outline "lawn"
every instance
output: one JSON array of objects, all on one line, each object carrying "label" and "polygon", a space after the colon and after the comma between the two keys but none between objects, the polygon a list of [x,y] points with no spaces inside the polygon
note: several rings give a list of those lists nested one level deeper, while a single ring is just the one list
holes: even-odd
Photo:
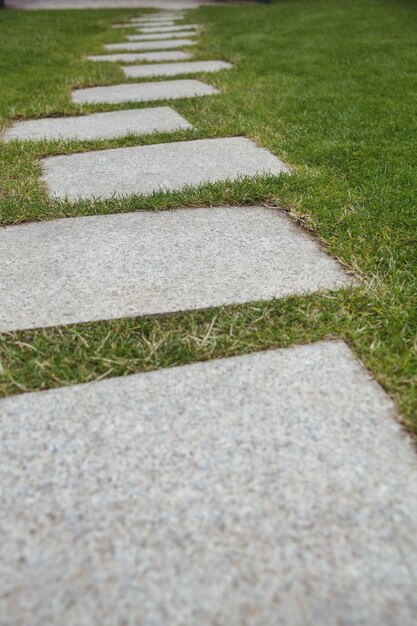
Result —
[{"label": "lawn", "polygon": [[[417,182],[416,118],[417,66],[415,2],[403,0],[288,0],[269,5],[216,6],[198,9],[191,18],[206,27],[195,49],[195,58],[228,60],[236,64],[233,70],[201,77],[221,90],[220,96],[176,101],[170,104],[197,128],[192,131],[98,142],[47,142],[1,146],[0,213],[2,224],[67,216],[139,210],[160,210],[181,206],[262,203],[281,207],[313,231],[329,254],[333,254],[360,277],[358,286],[342,291],[158,317],[135,318],[0,335],[1,396],[191,362],[334,337],[343,338],[397,402],[400,420],[417,435],[417,212],[415,206]],[[293,167],[294,176],[209,185],[176,193],[97,202],[50,201],[39,181],[39,158],[45,155],[194,138],[244,135],[262,144]],[[121,39],[123,31],[112,29],[110,24],[139,13],[135,10],[0,12],[0,125],[6,125],[10,119],[132,107],[72,106],[69,93],[72,87],[125,82],[119,66],[84,61],[85,54],[102,53],[102,44]]]}]

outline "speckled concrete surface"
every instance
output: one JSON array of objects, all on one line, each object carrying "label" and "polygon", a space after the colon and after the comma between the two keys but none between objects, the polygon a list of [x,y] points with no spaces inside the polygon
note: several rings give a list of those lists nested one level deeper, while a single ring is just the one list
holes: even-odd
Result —
[{"label": "speckled concrete surface", "polygon": [[414,626],[417,612],[417,477],[416,452],[395,422],[392,402],[341,342],[321,343],[192,365],[35,394],[0,400],[1,428],[1,610],[3,624],[25,626],[113,626],[121,624],[147,626]]},{"label": "speckled concrete surface", "polygon": [[342,287],[350,284],[350,279],[335,260],[324,254],[312,240],[279,210],[260,207],[219,207],[74,218],[5,227],[0,232],[0,331],[48,326],[95,320],[209,307],[310,292],[316,290]]},{"label": "speckled concrete surface", "polygon": [[214,95],[219,93],[217,89],[199,80],[187,79],[175,80],[153,82],[133,83],[95,87],[79,89],[72,92],[72,101],[77,104],[113,103],[134,102],[148,102],[162,100],[170,100],[191,97]]},{"label": "speckled concrete surface", "polygon": [[178,31],[196,31],[200,26],[192,24],[194,25],[183,24],[185,25],[171,26],[143,27],[136,29],[140,32],[146,34],[155,33],[153,34],[160,33],[165,33],[168,37],[172,33]]},{"label": "speckled concrete surface", "polygon": [[188,60],[193,55],[179,50],[169,51],[137,53],[121,53],[117,54],[95,55],[88,56],[86,59],[97,62],[136,62],[140,61],[147,62],[176,61]]},{"label": "speckled concrete surface", "polygon": [[[232,137],[156,144],[144,146],[96,151],[76,154],[48,157],[42,160],[43,179],[51,195],[60,198],[74,200],[81,198],[102,198],[134,194],[149,194],[158,190],[179,190],[186,186],[196,186],[204,183],[231,180],[246,176],[277,175],[290,172],[289,168],[269,151],[242,137]],[[131,85],[139,89],[147,84]],[[164,83],[157,82],[153,84],[159,86]]]},{"label": "speckled concrete surface", "polygon": [[133,42],[109,44],[105,44],[105,48],[110,51],[117,50],[134,51],[155,50],[172,49],[190,46],[195,44],[195,41],[188,39],[170,39],[167,34],[167,38],[163,40],[153,41]]},{"label": "speckled concrete surface", "polygon": [[[151,41],[166,40],[166,34],[149,34],[147,35],[127,35],[126,38],[129,41]],[[170,34],[170,39],[174,38],[193,37],[197,35],[197,33],[184,31],[178,31]]]},{"label": "speckled concrete surface", "polygon": [[201,61],[174,63],[161,63],[149,65],[139,65],[124,67],[122,68],[126,76],[133,78],[141,78],[161,76],[172,76],[190,74],[195,73],[214,72],[233,68],[232,64],[222,61],[210,60],[208,61]]},{"label": "speckled concrete surface", "polygon": [[125,136],[129,134],[147,134],[155,132],[167,132],[184,129],[189,129],[193,127],[186,120],[170,107],[153,107],[155,108],[107,112],[81,116],[62,117],[27,120],[15,123],[0,136],[3,141],[18,140],[73,139],[102,139]]}]

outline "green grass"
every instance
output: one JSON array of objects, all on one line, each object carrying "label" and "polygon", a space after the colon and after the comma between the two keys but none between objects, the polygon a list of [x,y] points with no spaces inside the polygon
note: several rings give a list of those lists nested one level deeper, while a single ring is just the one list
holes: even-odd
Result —
[{"label": "green grass", "polygon": [[[219,58],[236,63],[233,71],[201,76],[223,92],[217,97],[176,101],[173,107],[197,127],[190,132],[99,142],[49,142],[1,146],[0,214],[3,224],[57,217],[138,210],[159,210],[182,206],[262,202],[280,206],[305,223],[325,244],[326,250],[360,273],[364,279],[360,287],[333,293],[160,317],[151,317],[76,325],[62,328],[3,334],[0,339],[2,371],[1,396],[217,357],[334,337],[343,337],[395,399],[407,427],[417,435],[417,214],[415,203],[417,176],[416,126],[417,58],[415,39],[417,20],[414,2],[395,0],[287,0],[268,6],[254,5],[200,8],[194,16],[207,27],[194,52],[197,59]],[[49,200],[39,180],[39,158],[45,155],[202,137],[241,135],[259,142],[293,167],[295,176],[210,185],[178,193],[96,202],[67,203]],[[135,11],[96,11],[22,12],[5,11],[0,14],[2,45],[0,51],[0,124],[6,124],[11,118],[105,110],[116,107],[78,107],[69,103],[70,88],[125,80],[118,66],[86,62],[83,56],[101,52],[101,44],[122,38],[122,31],[110,27]]]}]

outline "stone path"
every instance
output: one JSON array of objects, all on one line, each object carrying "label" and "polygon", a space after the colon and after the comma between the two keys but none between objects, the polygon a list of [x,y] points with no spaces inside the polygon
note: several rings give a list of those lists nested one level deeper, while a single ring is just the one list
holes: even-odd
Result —
[{"label": "stone path", "polygon": [[200,61],[177,63],[163,63],[155,65],[135,65],[122,68],[126,76],[131,78],[182,75],[196,73],[200,73],[215,72],[234,67],[229,63],[221,61],[212,60],[210,61]]},{"label": "stone path", "polygon": [[[4,331],[147,314],[163,313],[265,299],[347,286],[351,281],[337,262],[323,253],[314,241],[278,210],[259,207],[180,209],[173,211],[135,213],[77,218],[7,227],[0,232],[0,331]],[[90,178],[95,169],[86,168]],[[7,255],[7,250],[13,250],[13,256]]]},{"label": "stone path", "polygon": [[54,118],[47,118],[17,122],[4,132],[2,136],[2,141],[19,140],[72,139],[100,139],[120,137],[130,134],[147,134],[157,132],[166,132],[193,128],[187,121],[170,107],[156,107],[154,108],[100,113],[81,116]]},{"label": "stone path", "polygon": [[173,81],[162,81],[147,83],[131,83],[98,87],[94,87],[75,90],[72,93],[72,102],[79,104],[86,104],[136,102],[147,102],[170,99],[171,100],[199,96],[214,95],[218,93],[217,89],[200,81],[191,79],[182,79]]},{"label": "stone path", "polygon": [[[184,187],[206,183],[236,179],[245,176],[277,175],[290,172],[287,166],[271,153],[245,138],[239,137],[195,140],[89,152],[45,158],[42,163],[44,181],[51,195],[58,198],[76,200],[80,198],[104,198],[116,195],[136,194],[148,194],[162,189],[168,191],[178,190]],[[90,177],[93,170],[95,177]]]},{"label": "stone path", "polygon": [[2,419],[0,532],[5,613],[14,617],[9,623],[102,626],[134,623],[146,625],[292,625],[414,626],[416,612],[417,544],[415,525],[417,514],[416,454],[395,423],[395,407],[342,342],[325,342],[282,350],[274,350],[0,400]]},{"label": "stone path", "polygon": [[[207,626],[415,626],[417,581],[417,456],[396,422],[396,407],[342,342],[324,342],[211,361],[0,400],[0,622],[6,626],[76,625]],[[227,305],[352,286],[352,277],[281,210],[259,207],[210,207],[71,218],[4,227],[0,232],[0,332]],[[164,143],[48,157],[42,161],[43,179],[51,195],[72,200],[168,190],[245,176],[290,174],[290,169],[279,158],[242,136]],[[143,35],[125,35],[125,41],[104,47],[128,52],[89,56],[89,60],[151,64],[123,67],[127,76],[141,78],[230,68],[226,61],[189,61],[191,54],[178,49],[191,45],[200,25],[180,25],[187,1],[123,0],[121,5],[181,8],[149,15],[119,27],[140,29]],[[53,138],[92,139],[193,128],[169,106],[15,122],[2,136],[3,141]],[[148,102],[219,94],[213,86],[195,80],[173,79],[76,89],[71,96],[75,104]],[[62,0],[61,6],[114,6],[114,0]],[[27,8],[58,5],[56,0],[10,0]]]}]

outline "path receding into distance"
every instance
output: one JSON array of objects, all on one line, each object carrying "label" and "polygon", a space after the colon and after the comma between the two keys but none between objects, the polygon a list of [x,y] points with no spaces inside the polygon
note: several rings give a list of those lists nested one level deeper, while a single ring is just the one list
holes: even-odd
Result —
[{"label": "path receding into distance", "polygon": [[[414,626],[417,609],[417,491],[415,451],[396,421],[396,407],[342,340],[260,352],[0,399],[1,508],[0,513],[0,611],[4,624],[30,626],[46,625],[235,626]],[[279,208],[253,206],[184,208],[68,218],[5,227],[0,230],[0,332],[151,314],[157,315],[343,288],[356,284],[350,274]],[[123,67],[127,83],[73,90],[74,104],[108,104],[106,112],[14,122],[3,134],[2,141],[105,139],[191,129],[192,125],[173,108],[178,98],[217,98],[220,92],[209,83],[211,71],[236,71],[227,59],[192,61],[192,47],[204,24],[184,24],[190,3],[126,2],[119,6],[169,6],[171,10],[144,14],[116,26],[123,42],[105,45],[103,53],[87,57],[93,62],[132,63]],[[68,201],[126,196],[259,175],[297,175],[282,159],[245,137],[218,137],[58,155],[41,160],[42,178],[49,196]],[[59,8],[52,0],[36,0],[35,5]],[[111,104],[129,102],[128,110],[114,111]],[[205,73],[205,80],[174,77]],[[135,109],[135,102],[151,104]]]}]

